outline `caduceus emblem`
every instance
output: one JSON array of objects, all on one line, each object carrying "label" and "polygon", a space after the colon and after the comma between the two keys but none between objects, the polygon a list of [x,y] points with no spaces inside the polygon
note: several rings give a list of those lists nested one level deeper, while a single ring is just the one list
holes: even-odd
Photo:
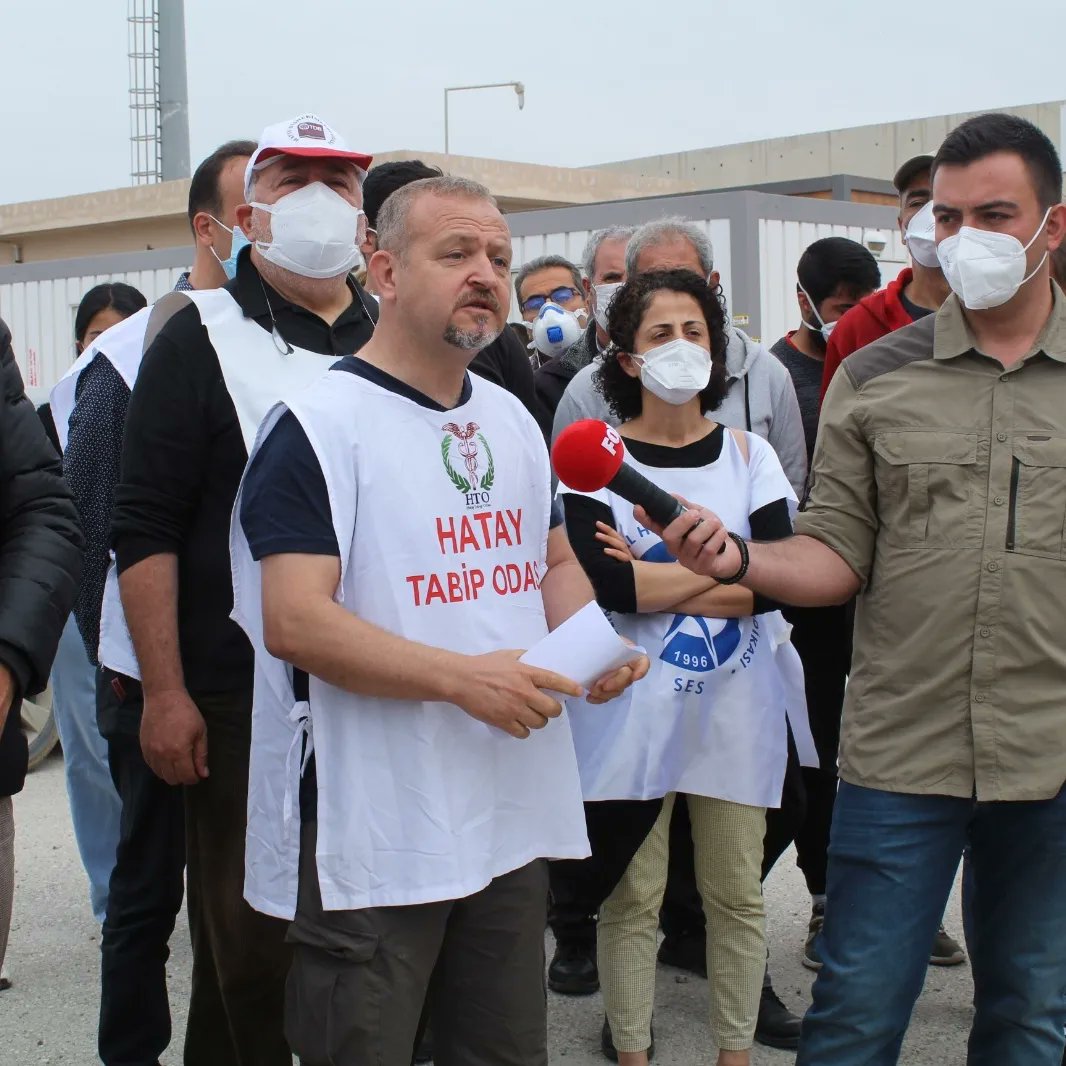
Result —
[{"label": "caduceus emblem", "polygon": [[479,428],[478,424],[470,422],[463,428],[454,423],[448,423],[441,428],[446,432],[453,434],[458,442],[458,450],[463,459],[472,484],[476,486],[478,465],[477,452],[477,444],[474,437]]}]

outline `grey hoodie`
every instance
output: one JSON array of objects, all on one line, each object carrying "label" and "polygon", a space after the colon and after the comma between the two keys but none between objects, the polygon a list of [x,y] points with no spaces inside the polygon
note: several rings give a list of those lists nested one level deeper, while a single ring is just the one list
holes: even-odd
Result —
[{"label": "grey hoodie", "polygon": [[[726,363],[731,385],[719,408],[707,414],[708,418],[731,428],[746,429],[765,439],[774,448],[782,467],[798,498],[802,499],[807,473],[806,447],[800,410],[792,380],[785,366],[763,346],[736,328],[730,327]],[[553,442],[563,428],[578,420],[590,418],[599,419],[617,427],[619,423],[593,384],[593,376],[600,363],[599,357],[577,374],[569,384],[556,410],[552,435]]]}]

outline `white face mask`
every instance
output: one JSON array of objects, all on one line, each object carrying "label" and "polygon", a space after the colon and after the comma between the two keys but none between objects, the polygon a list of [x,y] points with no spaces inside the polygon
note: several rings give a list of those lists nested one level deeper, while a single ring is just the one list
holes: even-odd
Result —
[{"label": "white face mask", "polygon": [[532,340],[529,347],[548,357],[558,357],[565,353],[568,348],[582,337],[584,328],[575,313],[550,302],[544,304],[532,325]]},{"label": "white face mask", "polygon": [[940,268],[935,239],[935,221],[933,215],[933,204],[930,200],[912,217],[905,231],[904,239],[914,263],[927,268]]},{"label": "white face mask", "polygon": [[708,350],[697,344],[684,338],[676,338],[632,358],[639,361],[641,382],[647,390],[665,402],[674,405],[683,405],[707,387],[711,373],[711,358]]},{"label": "white face mask", "polygon": [[264,258],[278,266],[308,278],[332,278],[348,273],[360,260],[359,244],[362,238],[360,220],[364,213],[322,182],[314,182],[282,197],[273,205],[254,202],[250,205],[271,214],[271,243],[256,241],[256,247]]},{"label": "white face mask", "polygon": [[940,263],[947,281],[967,309],[976,310],[998,307],[1007,302],[1038,272],[1048,255],[1047,250],[1032,272],[1026,275],[1026,252],[1042,231],[1050,213],[1049,208],[1036,232],[1025,246],[1012,235],[964,226],[955,234],[942,240],[937,247]]},{"label": "white face mask", "polygon": [[807,299],[813,313],[819,325],[815,327],[808,323],[803,323],[813,330],[816,328],[827,343],[830,337],[837,324],[836,320],[827,324],[822,318],[814,302],[801,284],[797,283],[799,289]]},{"label": "white face mask", "polygon": [[594,299],[594,308],[593,313],[595,321],[604,333],[608,333],[607,311],[611,300],[616,292],[625,284],[623,282],[593,285]]}]

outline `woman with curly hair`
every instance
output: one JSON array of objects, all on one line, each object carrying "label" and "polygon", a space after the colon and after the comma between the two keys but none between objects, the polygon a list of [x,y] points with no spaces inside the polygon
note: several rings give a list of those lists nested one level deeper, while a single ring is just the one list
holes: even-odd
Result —
[{"label": "woman with curly hair", "polygon": [[[667,878],[668,832],[675,795],[684,795],[691,817],[699,889],[706,914],[711,1026],[721,1066],[748,1066],[766,960],[760,880],[766,807],[779,806],[787,755],[787,714],[805,720],[801,670],[776,607],[745,590],[697,577],[677,564],[658,537],[635,521],[632,506],[606,489],[585,495],[562,487],[570,541],[619,632],[647,649],[653,668],[609,713],[572,702],[570,713],[585,797],[590,839],[604,876],[598,934],[598,964],[605,1005],[604,1053],[626,1066],[644,1066],[650,1059],[657,919]],[[706,416],[720,404],[728,385],[725,368],[726,322],[720,297],[688,270],[639,275],[620,289],[609,307],[611,345],[598,372],[598,387],[618,419],[628,462],[655,483],[684,497],[707,500],[729,515],[729,528],[760,541],[789,536],[796,498],[770,445],[752,434],[727,429]]]}]

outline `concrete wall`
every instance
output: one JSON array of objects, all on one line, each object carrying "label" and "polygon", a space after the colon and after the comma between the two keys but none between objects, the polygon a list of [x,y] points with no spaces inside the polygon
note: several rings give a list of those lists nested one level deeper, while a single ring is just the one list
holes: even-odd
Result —
[{"label": "concrete wall", "polygon": [[[508,213],[556,207],[671,196],[701,190],[727,190],[777,184],[794,187],[761,190],[874,203],[892,203],[892,189],[884,184],[907,157],[935,148],[966,113],[767,140],[616,162],[588,168],[564,168],[405,150],[380,154],[377,162],[417,157],[450,173],[469,177],[488,185]],[[0,205],[0,264],[43,261],[184,246],[189,240],[186,216],[188,179],[26,203]],[[1066,135],[1066,108],[1062,101],[1001,109],[1028,118],[1046,131],[1061,151]]]},{"label": "concrete wall", "polygon": [[[54,199],[0,206],[0,265],[54,260],[186,246],[190,241],[187,213],[189,179],[185,179]],[[693,188],[692,184],[656,177],[645,178],[598,169],[561,168],[442,154],[399,151],[376,156],[378,162],[418,157],[444,171],[477,180],[493,191],[506,213],[552,206],[572,205],[638,197],[670,195]]]},{"label": "concrete wall", "polygon": [[[915,155],[935,151],[950,130],[979,111],[750,142],[608,163],[603,167],[644,177],[655,177],[694,182],[702,188],[713,189],[819,177],[829,174],[846,174],[889,179],[903,162]],[[996,109],[1026,118],[1044,130],[1061,151],[1064,134],[1064,103],[1055,102]]]}]

